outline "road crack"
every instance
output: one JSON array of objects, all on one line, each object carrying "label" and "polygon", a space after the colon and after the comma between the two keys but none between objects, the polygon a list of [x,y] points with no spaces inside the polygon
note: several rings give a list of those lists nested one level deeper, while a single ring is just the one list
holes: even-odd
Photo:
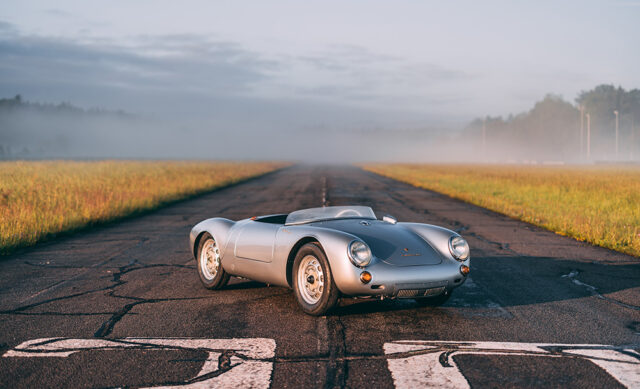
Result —
[{"label": "road crack", "polygon": [[327,380],[324,388],[341,388],[346,387],[348,368],[346,353],[346,349],[345,328],[339,316],[332,316],[327,319],[329,351],[326,375]]},{"label": "road crack", "polygon": [[628,304],[622,302],[605,296],[600,293],[597,288],[591,285],[585,283],[581,281],[577,278],[580,272],[579,270],[573,270],[569,273],[561,276],[562,278],[566,278],[572,281],[576,285],[580,286],[584,288],[594,296],[605,301],[618,305],[622,307],[638,311],[640,311],[640,307]]}]

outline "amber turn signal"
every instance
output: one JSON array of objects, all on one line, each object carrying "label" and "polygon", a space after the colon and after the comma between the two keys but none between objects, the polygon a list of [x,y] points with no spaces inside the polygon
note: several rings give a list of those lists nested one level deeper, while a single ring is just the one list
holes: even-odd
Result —
[{"label": "amber turn signal", "polygon": [[363,284],[367,284],[368,283],[372,280],[372,276],[369,272],[365,271],[361,273],[360,278],[360,279]]},{"label": "amber turn signal", "polygon": [[469,275],[470,269],[469,267],[465,265],[461,265],[460,269],[460,273],[465,276]]}]

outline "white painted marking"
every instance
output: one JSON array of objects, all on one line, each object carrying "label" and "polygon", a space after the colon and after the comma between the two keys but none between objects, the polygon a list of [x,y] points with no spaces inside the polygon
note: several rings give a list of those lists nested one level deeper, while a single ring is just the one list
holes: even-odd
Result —
[{"label": "white painted marking", "polygon": [[[178,387],[199,388],[224,387],[245,388],[269,388],[273,363],[270,359],[274,358],[276,345],[273,339],[259,338],[227,339],[160,338],[129,338],[109,340],[103,339],[84,339],[44,338],[26,341],[5,353],[2,357],[67,357],[76,352],[91,350],[111,350],[132,348],[161,349],[179,349],[206,350],[209,354],[200,371],[197,375]],[[231,369],[209,379],[204,376],[218,371],[218,360],[223,350],[232,352],[237,355],[231,357]]]},{"label": "white painted marking", "polygon": [[[405,358],[387,359],[389,369],[392,375],[396,388],[470,388],[468,383],[455,364],[450,361],[451,367],[446,367],[441,365],[438,360],[440,353],[432,352]],[[385,354],[394,354],[390,351],[394,347],[387,347],[394,343],[385,343],[384,348]],[[417,351],[412,347],[408,347],[406,351]]]},{"label": "white painted marking", "polygon": [[451,356],[461,354],[543,356],[557,358],[577,355],[596,364],[624,386],[631,388],[640,387],[640,354],[633,350],[606,345],[525,343],[503,342],[458,342],[436,341],[398,341],[384,344],[384,351],[396,388],[413,388],[417,387],[434,388],[469,388],[469,384]]},{"label": "white painted marking", "polygon": [[[592,362],[606,371],[624,385],[630,388],[636,388],[640,387],[640,357],[634,357],[623,354],[615,350],[586,350],[567,350],[566,353],[585,356]],[[633,354],[638,354],[633,352]]]}]

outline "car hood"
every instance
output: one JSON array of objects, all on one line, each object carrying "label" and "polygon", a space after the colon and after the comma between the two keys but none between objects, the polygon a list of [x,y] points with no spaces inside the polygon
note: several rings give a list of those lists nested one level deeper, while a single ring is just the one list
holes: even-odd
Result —
[{"label": "car hood", "polygon": [[413,232],[400,224],[392,224],[378,220],[348,219],[312,223],[312,225],[342,231],[357,236],[369,245],[374,256],[391,265],[398,266],[436,265],[442,262],[442,257],[429,243]]}]

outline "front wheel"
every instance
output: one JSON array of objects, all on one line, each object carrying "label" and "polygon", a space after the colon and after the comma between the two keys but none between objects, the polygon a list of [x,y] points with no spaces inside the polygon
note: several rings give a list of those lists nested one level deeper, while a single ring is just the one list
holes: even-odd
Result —
[{"label": "front wheel", "polygon": [[293,287],[296,298],[299,304],[305,313],[312,315],[322,315],[336,305],[338,298],[339,292],[334,282],[328,261],[323,251],[318,244],[308,243],[301,247],[296,256],[293,267]]},{"label": "front wheel", "polygon": [[214,238],[206,232],[201,238],[198,245],[197,256],[197,265],[199,277],[203,285],[208,289],[219,289],[225,286],[229,280],[230,276],[224,270],[221,264],[220,250]]}]

